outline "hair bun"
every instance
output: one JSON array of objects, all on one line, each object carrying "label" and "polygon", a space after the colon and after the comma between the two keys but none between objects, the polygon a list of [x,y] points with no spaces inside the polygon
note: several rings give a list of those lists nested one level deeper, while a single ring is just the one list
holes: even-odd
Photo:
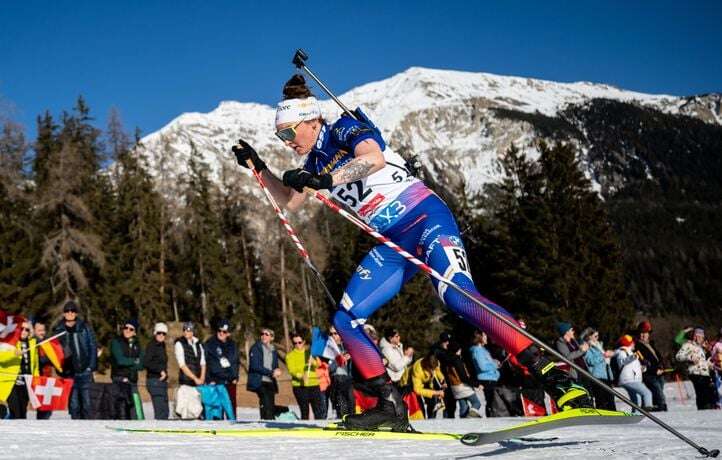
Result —
[{"label": "hair bun", "polygon": [[283,88],[283,99],[290,99],[305,98],[313,96],[310,90],[306,84],[305,78],[300,74],[294,74],[285,84]]}]

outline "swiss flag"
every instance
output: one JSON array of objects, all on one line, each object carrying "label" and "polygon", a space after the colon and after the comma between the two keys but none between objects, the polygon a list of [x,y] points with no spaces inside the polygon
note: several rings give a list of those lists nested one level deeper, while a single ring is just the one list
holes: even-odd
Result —
[{"label": "swiss flag", "polygon": [[20,338],[21,332],[21,326],[25,319],[23,316],[17,315],[0,310],[0,345],[8,345],[14,347]]},{"label": "swiss flag", "polygon": [[547,411],[545,407],[539,404],[532,400],[527,398],[521,393],[521,400],[525,416],[543,416],[547,415]]},{"label": "swiss flag", "polygon": [[29,399],[32,406],[37,410],[47,411],[60,410],[66,410],[73,383],[73,379],[67,379],[42,376],[36,376],[32,377],[26,374],[25,378],[28,389]]}]

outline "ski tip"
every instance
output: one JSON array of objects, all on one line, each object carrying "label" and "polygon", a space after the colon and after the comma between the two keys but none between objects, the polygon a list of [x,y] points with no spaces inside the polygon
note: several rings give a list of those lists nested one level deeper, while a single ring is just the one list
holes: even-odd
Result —
[{"label": "ski tip", "polygon": [[460,439],[461,443],[465,445],[471,446],[475,445],[479,442],[480,438],[480,437],[479,433],[465,433]]}]

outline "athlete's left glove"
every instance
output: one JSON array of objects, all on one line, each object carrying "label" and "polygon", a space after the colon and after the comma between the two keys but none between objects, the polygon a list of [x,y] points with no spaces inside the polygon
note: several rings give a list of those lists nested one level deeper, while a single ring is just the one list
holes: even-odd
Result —
[{"label": "athlete's left glove", "polygon": [[313,174],[301,168],[287,171],[283,175],[283,184],[292,188],[301,193],[303,192],[304,187],[308,187],[317,190],[332,188],[333,182],[331,174]]}]

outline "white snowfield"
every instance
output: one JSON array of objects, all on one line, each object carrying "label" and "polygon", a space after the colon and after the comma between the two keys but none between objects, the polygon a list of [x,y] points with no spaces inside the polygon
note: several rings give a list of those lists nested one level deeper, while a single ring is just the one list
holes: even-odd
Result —
[{"label": "white snowfield", "polygon": [[[239,419],[250,422],[234,425],[224,422],[182,421],[124,421],[102,420],[86,421],[70,420],[66,413],[55,413],[50,421],[24,420],[0,421],[0,459],[34,458],[117,459],[184,459],[189,458],[226,459],[356,459],[405,458],[470,459],[493,457],[521,459],[545,459],[572,458],[576,459],[617,458],[692,459],[701,457],[695,450],[647,419],[636,425],[566,428],[540,433],[534,437],[558,439],[530,443],[510,441],[480,447],[467,447],[456,441],[396,441],[345,439],[239,438],[221,436],[130,433],[116,432],[106,427],[197,429],[249,429],[262,427],[256,408],[239,408]],[[658,414],[660,418],[700,445],[710,450],[722,448],[722,410],[696,411],[693,398],[683,402],[678,399],[679,389],[674,385],[666,385],[670,412]],[[492,430],[522,422],[522,418],[495,418],[491,419],[441,419],[418,421],[413,424],[420,431],[442,431],[459,433]],[[694,394],[690,384],[682,393]],[[152,409],[146,404],[146,414],[152,415]]]}]

